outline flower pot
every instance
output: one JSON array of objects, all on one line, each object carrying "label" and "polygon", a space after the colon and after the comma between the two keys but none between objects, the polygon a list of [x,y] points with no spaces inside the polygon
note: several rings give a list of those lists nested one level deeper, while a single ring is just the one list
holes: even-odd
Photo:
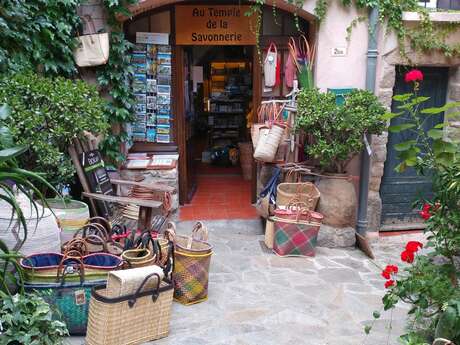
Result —
[{"label": "flower pot", "polygon": [[335,227],[344,227],[353,226],[356,222],[356,216],[357,200],[355,188],[348,176],[344,174],[331,174],[326,177],[322,177],[317,186],[321,195],[319,202],[317,211],[324,215],[323,224]]},{"label": "flower pot", "polygon": [[44,209],[41,205],[37,203],[38,215],[35,209],[31,204],[29,199],[21,192],[19,192],[16,201],[20,206],[26,221],[28,232],[26,241],[21,245],[21,243],[24,238],[24,231],[16,215],[12,218],[12,210],[11,205],[4,201],[0,201],[0,239],[5,242],[8,248],[12,250],[19,250],[22,255],[29,255],[37,253],[60,252],[59,228],[55,218],[49,209]]},{"label": "flower pot", "polygon": [[46,199],[50,209],[53,211],[58,221],[58,223],[61,229],[61,243],[67,242],[73,238],[74,233],[85,225],[88,220],[90,216],[89,209],[87,204],[83,202],[75,200],[66,201],[65,204],[63,200],[57,198],[55,199]]}]

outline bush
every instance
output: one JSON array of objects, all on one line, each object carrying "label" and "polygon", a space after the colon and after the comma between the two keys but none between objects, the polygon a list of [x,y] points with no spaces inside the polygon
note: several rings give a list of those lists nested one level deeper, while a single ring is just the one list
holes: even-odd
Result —
[{"label": "bush", "polygon": [[344,173],[346,166],[353,156],[363,149],[363,137],[365,133],[374,134],[381,134],[384,128],[384,123],[380,118],[385,112],[384,108],[373,94],[364,90],[355,90],[345,97],[344,106],[336,105],[335,95],[331,93],[322,93],[317,89],[307,90],[303,89],[298,95],[298,115],[295,129],[302,131],[311,136],[312,140],[305,146],[305,151],[310,157],[318,160],[321,168],[327,172]]},{"label": "bush", "polygon": [[99,95],[96,88],[83,81],[77,81],[60,78],[48,78],[29,73],[0,78],[0,104],[7,103],[11,109],[11,115],[7,122],[16,143],[20,145],[28,145],[31,149],[22,162],[26,168],[46,173],[46,179],[53,184],[66,183],[72,181],[75,171],[70,158],[67,153],[67,149],[73,138],[81,136],[83,131],[87,131],[97,134],[106,132],[108,128],[108,122],[104,114],[105,102]]}]

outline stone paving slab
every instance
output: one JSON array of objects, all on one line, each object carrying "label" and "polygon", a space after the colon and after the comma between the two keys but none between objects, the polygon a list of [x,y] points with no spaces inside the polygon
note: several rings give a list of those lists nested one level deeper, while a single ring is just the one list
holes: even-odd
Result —
[{"label": "stone paving slab", "polygon": [[[190,306],[173,303],[169,337],[148,343],[158,345],[288,345],[300,344],[311,345],[373,345],[398,344],[396,336],[403,333],[408,307],[403,305],[392,313],[392,329],[389,333],[390,313],[383,314],[368,338],[363,332],[364,326],[372,322],[372,311],[381,309],[381,298],[384,292],[384,280],[380,276],[380,268],[388,263],[400,263],[399,256],[405,242],[410,239],[421,239],[421,235],[413,235],[381,238],[372,245],[377,259],[374,264],[361,252],[355,248],[343,249],[317,248],[316,258],[282,258],[262,252],[259,241],[263,240],[261,222],[252,221],[215,221],[207,223],[210,233],[210,241],[214,246],[209,287],[209,299],[205,302]],[[178,233],[190,232],[191,223],[184,222],[178,225]],[[84,338],[71,336],[70,343],[76,345],[84,344]]]}]

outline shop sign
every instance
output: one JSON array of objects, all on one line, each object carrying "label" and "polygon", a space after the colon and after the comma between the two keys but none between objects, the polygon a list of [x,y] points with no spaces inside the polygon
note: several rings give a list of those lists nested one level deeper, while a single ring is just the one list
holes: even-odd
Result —
[{"label": "shop sign", "polygon": [[255,24],[255,16],[248,17],[244,14],[250,11],[250,6],[229,5],[211,6],[177,5],[175,8],[175,13],[176,45],[256,45]]}]

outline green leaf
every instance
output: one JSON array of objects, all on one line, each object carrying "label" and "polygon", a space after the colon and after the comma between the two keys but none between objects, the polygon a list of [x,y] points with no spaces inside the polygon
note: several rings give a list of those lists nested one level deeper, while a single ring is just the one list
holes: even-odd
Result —
[{"label": "green leaf", "polygon": [[411,98],[414,95],[411,93],[407,93],[405,94],[397,95],[393,96],[393,98],[394,100],[399,102],[403,102]]},{"label": "green leaf", "polygon": [[421,110],[420,113],[429,115],[433,115],[442,113],[446,110],[445,109],[444,107],[432,107],[430,108],[426,108]]},{"label": "green leaf", "polygon": [[394,125],[389,127],[388,130],[393,133],[397,133],[402,131],[405,130],[416,127],[416,125],[411,123],[404,123],[406,124]]},{"label": "green leaf", "polygon": [[373,317],[376,319],[380,318],[381,315],[380,312],[376,311],[373,312]]},{"label": "green leaf", "polygon": [[384,114],[381,117],[382,120],[390,120],[403,114],[403,112],[396,113],[388,112]]},{"label": "green leaf", "polygon": [[403,173],[407,168],[407,166],[405,162],[401,162],[401,163],[397,165],[394,169],[395,171],[399,173]]},{"label": "green leaf", "polygon": [[442,138],[444,133],[443,130],[435,129],[430,129],[427,133],[427,135],[431,138],[436,139],[440,139]]},{"label": "green leaf", "polygon": [[16,146],[18,147],[8,148],[0,150],[0,162],[3,162],[11,159],[19,155],[20,155],[28,150],[28,146]]},{"label": "green leaf", "polygon": [[372,326],[368,325],[366,325],[364,329],[365,334],[369,334],[372,328]]},{"label": "green leaf", "polygon": [[441,129],[445,127],[449,126],[449,124],[445,123],[441,123],[436,125],[432,128]]},{"label": "green leaf", "polygon": [[397,144],[394,145],[394,149],[397,151],[405,151],[411,148],[412,146],[417,144],[417,141],[415,140],[410,140]]}]

